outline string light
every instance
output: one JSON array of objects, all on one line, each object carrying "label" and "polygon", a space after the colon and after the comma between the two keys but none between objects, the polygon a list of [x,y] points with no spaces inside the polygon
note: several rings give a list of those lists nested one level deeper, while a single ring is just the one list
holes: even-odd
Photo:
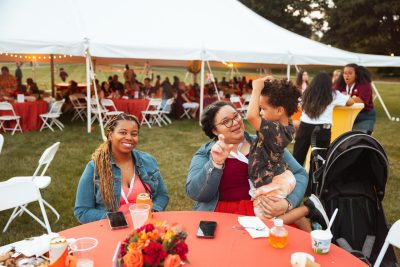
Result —
[{"label": "string light", "polygon": [[394,53],[391,53],[390,56],[394,57]]}]

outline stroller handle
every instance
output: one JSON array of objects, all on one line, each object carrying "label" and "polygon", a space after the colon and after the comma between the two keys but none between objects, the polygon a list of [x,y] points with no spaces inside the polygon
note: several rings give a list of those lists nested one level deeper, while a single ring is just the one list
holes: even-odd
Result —
[{"label": "stroller handle", "polygon": [[311,137],[311,147],[314,148],[316,147],[316,139],[321,129],[320,126],[316,126],[313,131]]}]

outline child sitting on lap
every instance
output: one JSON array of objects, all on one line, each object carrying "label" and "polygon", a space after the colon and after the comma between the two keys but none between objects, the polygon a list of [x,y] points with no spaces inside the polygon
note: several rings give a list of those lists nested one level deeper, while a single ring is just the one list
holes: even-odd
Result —
[{"label": "child sitting on lap", "polygon": [[[295,130],[291,121],[290,116],[297,111],[298,100],[301,94],[296,87],[290,81],[284,80],[281,81],[273,80],[272,75],[253,81],[253,89],[249,106],[247,113],[247,121],[257,130],[257,140],[251,145],[249,160],[249,176],[253,189],[252,195],[255,215],[259,217],[264,217],[260,205],[261,196],[273,196],[282,198],[286,198],[292,191],[296,185],[296,181],[294,176],[288,168],[287,164],[283,160],[283,155],[285,147],[292,141]],[[311,225],[305,217],[317,222],[323,227],[327,226],[328,220],[325,212],[321,204],[316,196],[312,195],[309,199],[304,202],[304,206],[293,209],[281,216],[285,224],[295,224],[300,228],[307,231],[311,231]]]}]

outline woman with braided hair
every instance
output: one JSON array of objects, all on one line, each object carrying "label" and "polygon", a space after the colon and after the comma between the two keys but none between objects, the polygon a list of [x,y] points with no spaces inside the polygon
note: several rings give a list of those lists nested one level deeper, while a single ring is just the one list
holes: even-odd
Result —
[{"label": "woman with braided hair", "polygon": [[78,185],[74,211],[76,218],[82,223],[86,223],[106,218],[107,212],[120,210],[126,212],[129,204],[135,202],[137,194],[146,192],[150,194],[153,202],[153,211],[161,211],[165,209],[168,203],[169,199],[166,187],[158,167],[157,161],[149,154],[141,151],[135,150],[138,140],[140,124],[135,116],[124,114],[120,114],[112,119],[107,128],[107,140],[99,146],[93,154],[92,159],[87,165],[81,177]]}]

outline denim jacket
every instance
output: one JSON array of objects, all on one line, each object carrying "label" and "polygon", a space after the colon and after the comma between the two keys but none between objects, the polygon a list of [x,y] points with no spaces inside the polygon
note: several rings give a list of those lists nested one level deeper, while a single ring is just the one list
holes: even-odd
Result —
[{"label": "denim jacket", "polygon": [[[96,175],[94,178],[94,162],[92,159],[87,165],[81,177],[78,185],[74,210],[74,214],[80,223],[86,223],[106,218],[106,215],[108,211],[104,204],[101,193],[99,176],[96,171]],[[153,210],[157,211],[161,211],[165,209],[169,200],[167,190],[159,170],[157,162],[152,156],[147,153],[135,150],[132,153],[134,159],[136,171],[145,184],[149,185],[152,192]],[[115,203],[120,203],[121,195],[121,170],[117,165],[111,155],[112,171],[114,178],[114,191]]]},{"label": "denim jacket", "polygon": [[[197,202],[193,208],[194,210],[209,211],[214,211],[219,198],[219,184],[223,173],[223,169],[215,168],[212,163],[210,155],[211,148],[215,143],[215,141],[211,141],[201,146],[192,159],[190,166],[185,188],[188,196]],[[298,206],[301,202],[304,196],[308,181],[308,176],[305,170],[293,157],[287,149],[285,149],[283,157],[289,168],[296,178],[296,187],[287,198],[294,207]],[[252,136],[245,132],[244,134],[247,141],[251,143],[255,140],[256,136]]]}]

